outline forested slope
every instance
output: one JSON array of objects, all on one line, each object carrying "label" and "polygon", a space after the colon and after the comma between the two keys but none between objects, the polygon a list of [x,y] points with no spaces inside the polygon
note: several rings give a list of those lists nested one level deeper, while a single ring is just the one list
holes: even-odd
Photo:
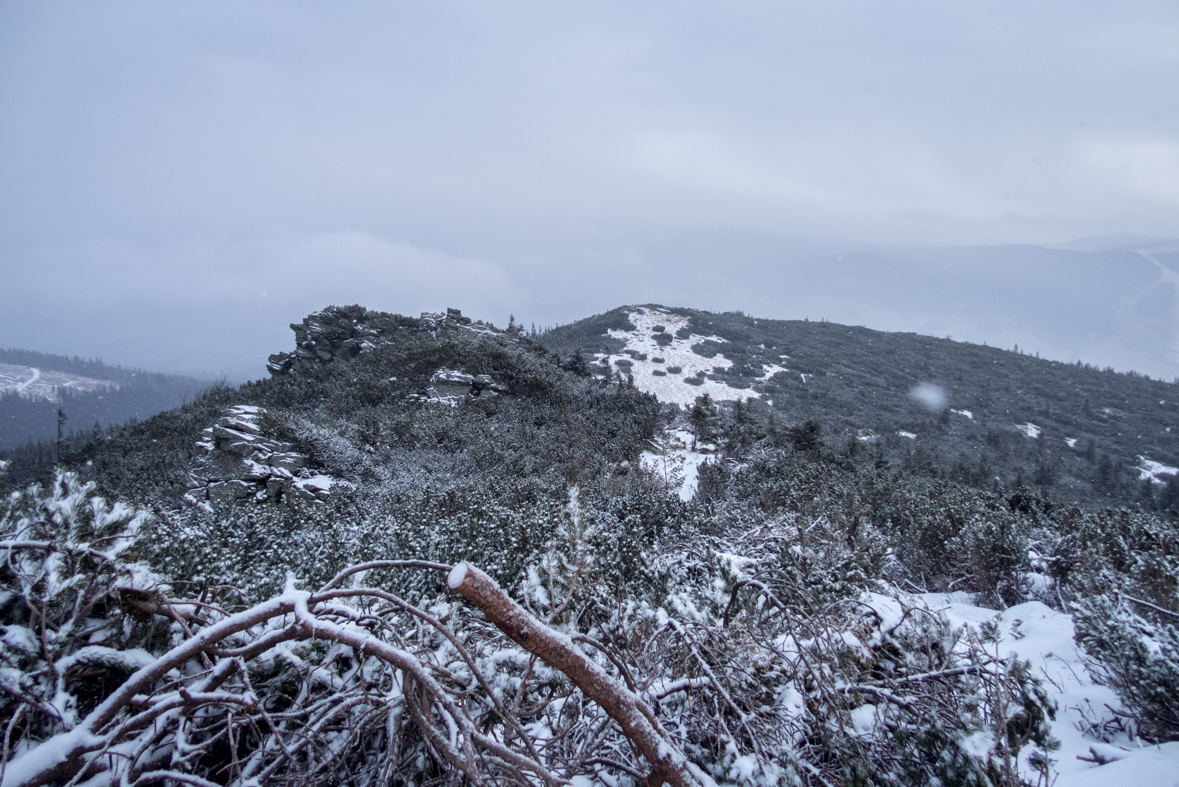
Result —
[{"label": "forested slope", "polygon": [[[18,385],[0,387],[0,453],[23,449],[23,456],[13,457],[19,465],[38,460],[44,454],[55,454],[59,410],[66,415],[65,433],[75,442],[94,433],[135,420],[141,420],[195,398],[213,383],[189,377],[156,373],[107,365],[99,361],[14,349],[0,350],[0,363],[28,372],[30,377],[49,377],[43,372],[59,372],[62,384],[50,388],[41,384],[35,393]],[[79,388],[70,384],[81,379],[85,384]]]}]

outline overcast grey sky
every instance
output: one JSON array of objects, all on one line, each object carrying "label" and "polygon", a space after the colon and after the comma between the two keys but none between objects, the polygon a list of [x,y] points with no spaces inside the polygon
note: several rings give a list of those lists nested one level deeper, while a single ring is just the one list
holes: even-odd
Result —
[{"label": "overcast grey sky", "polygon": [[[1165,264],[1110,256],[1099,273],[1073,282],[1063,257],[1013,286],[1040,288],[1031,314],[1002,305],[1004,279],[1026,275],[1033,258],[1017,248],[955,267],[953,252],[899,251],[910,247],[1056,243],[1110,233],[1179,238],[1179,4],[1173,2],[903,2],[295,2],[0,2],[0,345],[100,356],[107,361],[243,377],[260,374],[267,354],[292,344],[286,324],[323,305],[345,302],[410,313],[449,306],[503,325],[510,311],[526,322],[567,321],[631,301],[746,310],[770,317],[819,317],[1004,343],[1169,375],[1176,362],[1179,310]],[[838,265],[847,250],[862,254],[853,274]],[[1087,300],[1092,319],[1069,306]],[[890,294],[874,282],[905,283]]]}]

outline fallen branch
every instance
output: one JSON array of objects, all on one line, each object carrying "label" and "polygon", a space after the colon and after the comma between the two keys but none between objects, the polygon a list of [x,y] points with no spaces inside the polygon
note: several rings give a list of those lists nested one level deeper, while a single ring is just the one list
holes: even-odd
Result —
[{"label": "fallen branch", "polygon": [[545,625],[504,592],[492,578],[469,563],[458,563],[450,572],[447,581],[449,587],[480,609],[494,625],[514,642],[564,674],[590,699],[597,704],[620,725],[624,733],[639,749],[652,768],[646,784],[651,787],[667,782],[675,787],[711,787],[712,780],[690,763],[658,721],[645,701],[616,680],[581,651],[568,636]]}]

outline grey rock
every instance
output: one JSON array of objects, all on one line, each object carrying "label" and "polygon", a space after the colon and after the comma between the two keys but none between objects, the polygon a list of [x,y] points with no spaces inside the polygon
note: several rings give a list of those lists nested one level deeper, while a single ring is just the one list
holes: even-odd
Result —
[{"label": "grey rock", "polygon": [[293,473],[307,466],[307,457],[298,453],[284,451],[271,454],[268,459],[268,463],[273,467],[282,469]]},{"label": "grey rock", "polygon": [[[313,481],[317,477],[307,469],[308,457],[297,452],[292,444],[263,435],[259,417],[265,413],[260,408],[237,406],[225,410],[213,425],[205,429],[195,447],[194,457],[189,469],[189,491],[184,499],[196,506],[202,501],[229,503],[251,500],[264,504],[280,504],[289,501],[308,501],[325,500],[330,497],[330,485]],[[299,482],[300,473],[307,477],[306,490]]]}]

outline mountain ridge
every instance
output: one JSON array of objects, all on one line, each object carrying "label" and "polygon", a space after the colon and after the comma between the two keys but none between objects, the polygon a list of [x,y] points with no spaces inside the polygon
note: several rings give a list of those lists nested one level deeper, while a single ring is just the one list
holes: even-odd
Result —
[{"label": "mountain ridge", "polygon": [[[952,476],[987,486],[990,476],[1005,486],[1026,483],[1059,491],[1067,500],[1134,499],[1133,487],[1149,461],[1164,464],[1170,474],[1179,462],[1179,386],[1145,376],[1041,359],[1002,349],[932,337],[805,320],[766,320],[737,312],[717,313],[647,304],[623,307],[545,332],[539,339],[558,354],[587,353],[598,375],[606,374],[605,360],[614,375],[640,364],[650,369],[653,356],[627,344],[640,338],[631,316],[659,311],[691,325],[679,331],[685,337],[695,331],[700,339],[690,348],[706,366],[709,358],[724,360],[693,379],[681,375],[687,395],[675,398],[682,406],[691,392],[718,391],[721,399],[747,398],[749,404],[796,423],[820,419],[828,442],[862,441],[886,459],[915,468],[941,462]],[[922,386],[934,386],[946,400],[933,407],[914,394]],[[636,383],[642,388],[651,378],[641,374]]]}]

